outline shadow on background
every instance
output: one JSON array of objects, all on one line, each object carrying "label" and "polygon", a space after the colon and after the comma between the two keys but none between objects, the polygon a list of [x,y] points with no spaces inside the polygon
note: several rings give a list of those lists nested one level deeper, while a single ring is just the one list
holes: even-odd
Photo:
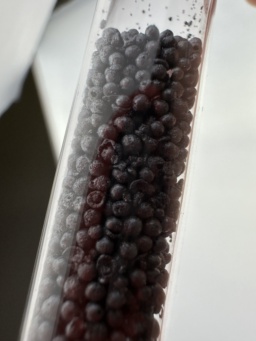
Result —
[{"label": "shadow on background", "polygon": [[55,166],[39,102],[31,74],[29,74],[25,83],[21,99],[8,110],[0,119],[0,191],[1,195],[0,202],[0,340],[9,341],[14,341],[18,340],[18,334],[27,295],[41,232],[49,198],[55,170]]}]

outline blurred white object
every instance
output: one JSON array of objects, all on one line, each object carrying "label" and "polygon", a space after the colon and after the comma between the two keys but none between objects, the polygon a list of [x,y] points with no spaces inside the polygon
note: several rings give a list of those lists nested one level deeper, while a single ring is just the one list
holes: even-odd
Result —
[{"label": "blurred white object", "polygon": [[32,62],[35,51],[56,1],[57,0],[0,0],[0,20],[1,24],[0,37],[1,54],[0,55],[0,115],[8,108],[11,103],[19,97],[22,87],[24,78]]},{"label": "blurred white object", "polygon": [[45,115],[54,153],[57,159],[60,152],[62,143],[78,80],[81,69],[83,57],[96,3],[96,0],[75,0],[64,5],[58,8],[53,14],[48,25],[35,60],[33,69]]}]

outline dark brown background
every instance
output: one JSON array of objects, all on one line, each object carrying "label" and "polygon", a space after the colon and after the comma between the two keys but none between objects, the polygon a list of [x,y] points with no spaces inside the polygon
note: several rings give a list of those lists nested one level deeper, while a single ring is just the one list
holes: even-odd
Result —
[{"label": "dark brown background", "polygon": [[[18,102],[12,105],[10,109],[0,118],[0,191],[1,195],[0,202],[0,341],[18,341],[18,335],[29,287],[31,277],[47,207],[56,166],[52,154],[43,116],[33,78],[30,71],[25,82],[22,96]],[[58,1],[58,5],[66,1]]]}]

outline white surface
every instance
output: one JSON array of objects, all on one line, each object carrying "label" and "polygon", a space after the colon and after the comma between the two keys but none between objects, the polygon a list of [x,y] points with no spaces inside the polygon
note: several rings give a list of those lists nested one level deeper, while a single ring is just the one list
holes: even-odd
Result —
[{"label": "white surface", "polygon": [[42,34],[51,13],[56,0],[0,0],[0,21],[1,25],[0,36],[0,44],[1,48],[0,61],[0,115],[4,112],[13,101],[17,99],[21,92],[24,78],[32,62],[33,57]]},{"label": "white surface", "polygon": [[256,40],[254,36],[256,31],[256,10],[242,1],[237,2],[236,7],[231,0],[220,0],[217,5],[215,18],[212,29],[212,37],[209,48],[209,65],[203,101],[203,110],[197,118],[196,123],[191,160],[186,185],[186,192],[180,225],[181,234],[176,241],[176,259],[173,271],[173,284],[168,296],[170,300],[169,330],[172,341],[185,341],[189,340],[206,341],[256,341],[256,325],[255,321],[256,311],[256,223],[255,199],[256,187],[256,99],[255,95],[256,83]]},{"label": "white surface", "polygon": [[[175,257],[172,275],[172,285],[168,295],[168,311],[167,322],[168,336],[164,341],[256,341],[256,328],[255,318],[256,314],[256,215],[254,195],[256,191],[256,99],[254,94],[256,87],[256,40],[254,36],[256,31],[256,9],[247,5],[245,1],[218,0],[209,48],[209,61],[202,106],[196,119],[193,144],[179,230],[175,246]],[[70,41],[67,36],[67,50],[61,52],[66,61],[62,63],[58,53],[45,49],[47,42],[43,42],[42,49],[39,50],[37,62],[40,61],[41,72],[39,81],[43,100],[47,97],[49,101],[45,107],[47,115],[53,123],[54,134],[59,138],[56,144],[60,145],[71,102],[67,98],[75,90],[64,86],[74,80],[73,76],[66,70],[70,51]],[[63,95],[54,102],[49,96],[57,93],[61,89]],[[56,68],[61,75],[50,76]],[[76,43],[80,42],[72,41],[74,52]],[[77,26],[82,16],[77,16]]]}]

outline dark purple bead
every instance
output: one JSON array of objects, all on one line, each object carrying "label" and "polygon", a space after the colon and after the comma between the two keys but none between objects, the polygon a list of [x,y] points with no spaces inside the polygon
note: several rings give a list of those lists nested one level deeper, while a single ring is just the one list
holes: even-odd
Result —
[{"label": "dark purple bead", "polygon": [[102,323],[92,323],[94,324],[90,324],[87,328],[84,336],[84,340],[89,341],[106,341],[108,338],[108,331],[106,325]]},{"label": "dark purple bead", "polygon": [[133,109],[136,111],[146,111],[150,106],[150,102],[147,96],[143,94],[138,94],[140,95],[136,95],[133,99]]},{"label": "dark purple bead", "polygon": [[105,174],[107,170],[105,165],[101,161],[95,160],[90,164],[89,168],[90,174],[97,177],[98,176],[104,175]]},{"label": "dark purple bead", "polygon": [[131,134],[126,134],[122,139],[122,143],[123,149],[125,154],[132,155],[138,155],[140,152],[142,148],[142,144],[140,138],[135,135]]},{"label": "dark purple bead", "polygon": [[122,132],[123,133],[129,133],[133,132],[134,128],[134,124],[133,120],[129,117],[128,117],[122,116],[124,117],[119,117],[115,119],[114,124],[118,131]]},{"label": "dark purple bead", "polygon": [[190,133],[191,132],[191,128],[189,124],[190,123],[188,123],[185,121],[180,121],[178,125],[181,130],[182,130],[184,135],[186,135]]},{"label": "dark purple bead", "polygon": [[112,200],[114,201],[121,200],[123,197],[124,192],[125,194],[126,189],[123,185],[117,184],[113,186],[112,186],[110,190],[110,195]]},{"label": "dark purple bead", "polygon": [[64,297],[67,299],[77,301],[81,301],[83,297],[83,292],[84,288],[83,286],[76,275],[71,275],[73,276],[69,276],[65,281],[63,289]]},{"label": "dark purple bead", "polygon": [[101,238],[103,234],[102,228],[101,225],[97,225],[89,227],[88,232],[88,236],[92,239],[97,240]]},{"label": "dark purple bead", "polygon": [[107,82],[119,83],[122,77],[122,71],[121,73],[122,67],[123,66],[113,65],[109,66],[111,67],[106,68],[105,73],[104,71],[105,78]]},{"label": "dark purple bead", "polygon": [[107,190],[110,184],[110,182],[109,178],[103,175],[98,177],[97,177],[90,181],[89,186],[92,190],[96,190],[104,192]]},{"label": "dark purple bead", "polygon": [[147,161],[149,169],[155,174],[159,172],[163,167],[165,163],[164,159],[158,156],[150,156]]},{"label": "dark purple bead", "polygon": [[160,119],[162,123],[165,127],[169,129],[173,127],[176,123],[176,118],[173,114],[169,113],[170,114],[163,115]]},{"label": "dark purple bead", "polygon": [[142,179],[150,183],[151,182],[153,181],[155,176],[154,174],[149,168],[145,167],[141,169],[139,174]]},{"label": "dark purple bead", "polygon": [[198,71],[194,71],[190,70],[190,72],[186,73],[183,78],[182,81],[183,86],[186,87],[195,87],[197,84],[199,78],[199,74]]},{"label": "dark purple bead", "polygon": [[178,54],[177,50],[173,47],[168,47],[170,48],[164,48],[162,51],[162,58],[166,60],[168,63],[170,68],[171,67],[172,67],[177,63],[178,59]]},{"label": "dark purple bead", "polygon": [[191,65],[192,68],[196,68],[199,67],[200,63],[201,65],[201,55],[198,53],[194,53],[190,55],[189,58]]},{"label": "dark purple bead", "polygon": [[87,196],[87,204],[92,208],[98,209],[98,208],[102,207],[104,203],[105,197],[104,193],[99,191],[92,191],[94,192],[90,192]]},{"label": "dark purple bead", "polygon": [[115,266],[116,266],[114,259],[110,256],[106,255],[102,255],[98,258],[97,263],[97,265],[96,265],[100,279],[101,282],[103,283],[107,283],[111,277],[112,277],[115,270]]},{"label": "dark purple bead", "polygon": [[116,218],[117,217],[109,217],[106,221],[105,226],[107,229],[114,233],[120,233],[122,229],[123,224],[121,220]]},{"label": "dark purple bead", "polygon": [[88,209],[84,214],[84,222],[86,227],[90,227],[90,226],[99,224],[101,219],[101,216],[99,212],[93,209]]},{"label": "dark purple bead", "polygon": [[94,303],[88,303],[86,306],[85,310],[85,314],[86,318],[89,322],[98,322],[102,319],[104,315],[104,311],[101,305]]},{"label": "dark purple bead", "polygon": [[76,317],[75,317],[66,325],[65,330],[65,334],[68,338],[72,340],[82,337],[83,333],[84,335],[85,328],[85,324],[82,318]]},{"label": "dark purple bead", "polygon": [[97,282],[92,282],[88,284],[85,290],[85,297],[91,301],[98,302],[102,300],[103,300],[106,295],[106,291],[105,286]]},{"label": "dark purple bead", "polygon": [[173,127],[170,131],[169,134],[171,137],[172,142],[176,144],[176,143],[180,142],[183,136],[183,134],[182,130],[177,127]]},{"label": "dark purple bead", "polygon": [[189,137],[185,135],[185,137],[184,135],[182,139],[178,144],[178,145],[180,148],[184,148],[188,147],[189,143]]},{"label": "dark purple bead", "polygon": [[137,255],[138,251],[136,244],[134,243],[123,242],[120,246],[120,252],[121,256],[125,259],[130,260],[134,259]]},{"label": "dark purple bead", "polygon": [[112,208],[113,212],[116,217],[125,217],[129,215],[131,210],[131,205],[129,203],[120,200],[113,203]]},{"label": "dark purple bead", "polygon": [[132,102],[130,97],[126,95],[119,95],[116,99],[116,105],[119,107],[123,108],[127,108],[127,109],[131,108]]},{"label": "dark purple bead", "polygon": [[126,76],[128,77],[124,77],[120,82],[120,88],[127,94],[131,94],[135,89],[135,83],[133,78]]},{"label": "dark purple bead", "polygon": [[167,75],[167,71],[165,67],[164,66],[160,64],[157,64],[153,66],[151,71],[152,79],[165,80],[165,79]]},{"label": "dark purple bead", "polygon": [[97,134],[98,132],[99,137],[107,139],[115,140],[117,136],[117,132],[115,127],[113,125],[107,124],[102,124],[98,129]]},{"label": "dark purple bead", "polygon": [[144,235],[140,237],[139,238],[137,242],[137,246],[140,253],[145,253],[147,252],[152,248],[153,244],[152,239],[149,237]]},{"label": "dark purple bead", "polygon": [[125,50],[125,55],[126,57],[134,60],[139,54],[141,52],[140,48],[136,45],[132,45],[128,46]]},{"label": "dark purple bead", "polygon": [[97,275],[97,273],[95,265],[92,263],[81,263],[78,267],[77,273],[79,278],[83,281],[85,282],[89,282],[94,279]]},{"label": "dark purple bead", "polygon": [[146,36],[150,39],[154,40],[158,40],[159,38],[159,32],[158,28],[155,25],[151,25],[147,27],[145,31]]},{"label": "dark purple bead", "polygon": [[138,288],[142,287],[146,285],[146,275],[144,271],[137,269],[139,270],[134,270],[130,275],[130,280],[133,287]]},{"label": "dark purple bead", "polygon": [[184,70],[183,72],[182,68],[178,67],[176,67],[172,70],[171,79],[174,81],[178,81],[182,80],[184,75]]},{"label": "dark purple bead", "polygon": [[108,64],[109,58],[109,57],[113,52],[113,47],[112,47],[108,45],[104,45],[106,46],[101,46],[100,50],[99,51],[100,60],[103,62],[101,63]]},{"label": "dark purple bead", "polygon": [[93,87],[89,89],[89,97],[92,99],[101,99],[103,95],[102,87]]},{"label": "dark purple bead", "polygon": [[88,236],[88,230],[86,229],[81,229],[77,231],[76,235],[76,239],[77,245],[83,249],[85,249],[89,250],[94,244],[93,240]]},{"label": "dark purple bead", "polygon": [[144,226],[143,230],[144,234],[150,237],[154,237],[158,236],[161,232],[162,230],[162,226],[159,220],[157,219],[150,219],[148,220],[147,220]]},{"label": "dark purple bead", "polygon": [[164,134],[165,129],[163,124],[159,121],[154,121],[151,125],[151,130],[154,137],[159,138]]},{"label": "dark purple bead", "polygon": [[81,315],[81,311],[79,307],[75,302],[68,300],[61,305],[60,312],[61,317],[65,322],[69,322],[70,321],[75,317],[77,317]]},{"label": "dark purple bead", "polygon": [[124,292],[120,290],[116,289],[108,293],[108,295],[106,301],[107,306],[112,309],[119,309],[123,306],[124,306],[126,302],[126,298]]},{"label": "dark purple bead", "polygon": [[110,96],[117,95],[119,91],[119,88],[117,84],[112,82],[108,82],[110,83],[106,83],[103,87],[103,94],[106,96]]},{"label": "dark purple bead", "polygon": [[191,67],[191,63],[189,58],[180,58],[177,63],[177,64],[183,71],[187,72]]},{"label": "dark purple bead", "polygon": [[153,104],[154,110],[156,114],[156,115],[160,117],[168,113],[169,107],[168,103],[166,101],[159,99],[155,99],[157,100],[154,100]]},{"label": "dark purple bead", "polygon": [[105,236],[96,242],[96,250],[101,254],[112,254],[114,250],[114,244],[111,240],[111,239]]},{"label": "dark purple bead", "polygon": [[182,40],[178,42],[177,46],[180,58],[181,57],[188,57],[190,55],[191,51],[191,44],[186,40]]},{"label": "dark purple bead", "polygon": [[198,53],[201,54],[202,50],[202,42],[199,38],[195,37],[193,37],[193,38],[189,40],[189,42],[192,47],[193,51]]},{"label": "dark purple bead", "polygon": [[147,38],[145,34],[141,33],[140,33],[138,34],[137,34],[135,38],[135,42],[136,42],[138,46],[143,48],[147,41]]},{"label": "dark purple bead", "polygon": [[123,228],[122,232],[124,236],[129,238],[133,237],[133,238],[138,236],[140,233],[142,229],[142,220],[136,217],[128,217],[124,222]]}]

